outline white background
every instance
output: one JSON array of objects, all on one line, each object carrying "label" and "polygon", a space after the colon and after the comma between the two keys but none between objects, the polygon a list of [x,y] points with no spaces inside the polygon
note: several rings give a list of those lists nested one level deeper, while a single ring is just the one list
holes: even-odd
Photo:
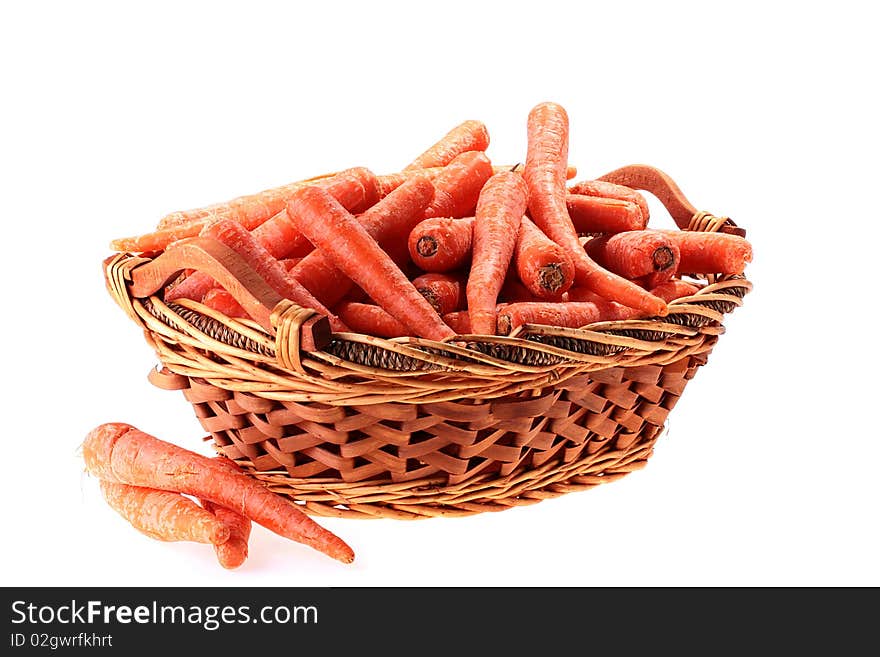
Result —
[{"label": "white background", "polygon": [[[2,525],[0,580],[4,585],[582,586],[681,585],[880,585],[878,522],[880,448],[876,416],[878,223],[877,39],[863,3],[697,3],[445,2],[182,3],[3,3],[0,15],[2,249]],[[106,421],[126,421],[164,439],[210,454],[190,406],[179,393],[158,391],[145,378],[155,359],[138,330],[105,293],[100,266],[112,238],[148,231],[160,216],[352,165],[395,172],[452,126],[471,117],[487,123],[492,140],[488,155],[499,164],[524,159],[526,113],[544,99],[565,106],[571,121],[570,159],[584,179],[635,161],[653,164],[670,173],[697,206],[732,218],[747,229],[756,255],[747,272],[756,289],[726,322],[727,332],[672,414],[646,468],[612,484],[496,514],[416,521],[320,519],[356,549],[357,560],[346,566],[255,526],[248,563],[236,571],[223,571],[208,546],[161,543],[141,536],[105,505],[76,450],[88,430]]]}]

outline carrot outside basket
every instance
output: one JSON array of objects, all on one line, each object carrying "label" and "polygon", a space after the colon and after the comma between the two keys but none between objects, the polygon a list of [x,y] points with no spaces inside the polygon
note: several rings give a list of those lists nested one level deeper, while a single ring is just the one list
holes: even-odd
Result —
[{"label": "carrot outside basket", "polygon": [[[218,242],[200,237],[181,241],[155,257],[122,252],[104,260],[105,281],[112,297],[141,329],[162,364],[148,376],[157,387],[182,391],[217,452],[235,461],[244,471],[317,516],[412,519],[503,510],[614,481],[646,465],[671,410],[724,331],[722,317],[740,305],[752,286],[744,276],[710,275],[697,294],[672,301],[665,317],[597,323],[578,329],[526,324],[508,336],[461,336],[444,343],[419,338],[381,339],[357,333],[330,333],[325,317],[281,298],[233,252]],[[697,211],[667,174],[647,165],[633,165],[611,172],[602,178],[655,194],[682,230],[746,232],[729,219]],[[231,292],[254,319],[233,319],[192,300],[162,301],[163,287],[185,269],[206,271]]]}]

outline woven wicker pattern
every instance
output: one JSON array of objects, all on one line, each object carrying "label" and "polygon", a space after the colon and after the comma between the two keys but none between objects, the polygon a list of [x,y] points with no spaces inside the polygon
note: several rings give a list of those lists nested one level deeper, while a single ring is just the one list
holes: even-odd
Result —
[{"label": "woven wicker pattern", "polygon": [[[319,350],[302,351],[300,329],[314,313],[283,300],[268,313],[269,322],[233,319],[191,300],[164,303],[160,293],[132,295],[135,274],[161,279],[175,267],[132,254],[119,254],[104,261],[108,292],[142,331],[163,366],[149,374],[151,382],[165,389],[182,391],[217,451],[236,461],[245,471],[316,515],[365,518],[386,517],[406,519],[462,515],[507,509],[613,481],[645,465],[673,407],[722,334],[724,316],[740,306],[752,286],[743,276],[709,276],[696,294],[673,301],[664,317],[600,323],[577,329],[524,324],[509,336],[459,336],[445,343],[413,338],[387,340],[360,334],[336,333]],[[665,197],[682,229],[706,231],[740,230],[727,219],[694,210],[666,178],[638,166],[613,173]]]}]

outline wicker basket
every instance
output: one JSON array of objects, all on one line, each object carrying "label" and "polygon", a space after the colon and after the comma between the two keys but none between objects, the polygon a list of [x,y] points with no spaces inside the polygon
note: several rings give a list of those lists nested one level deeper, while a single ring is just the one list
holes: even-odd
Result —
[{"label": "wicker basket", "polygon": [[[108,291],[142,331],[163,365],[148,377],[161,388],[181,390],[216,449],[273,490],[302,504],[306,511],[317,516],[415,518],[466,515],[533,503],[615,480],[645,465],[673,407],[723,332],[722,316],[739,306],[752,284],[742,276],[710,276],[697,294],[673,301],[665,317],[595,324],[578,330],[526,324],[510,336],[463,336],[447,343],[414,338],[384,340],[361,334],[324,334],[314,313],[281,299],[221,245],[197,238],[154,257],[122,253],[103,261]],[[654,193],[682,229],[745,233],[728,219],[696,211],[669,178],[651,167],[631,166],[603,177]],[[164,302],[160,292],[181,270],[190,268],[207,270],[230,289],[246,308],[256,309],[254,321],[229,318],[194,301]]]}]

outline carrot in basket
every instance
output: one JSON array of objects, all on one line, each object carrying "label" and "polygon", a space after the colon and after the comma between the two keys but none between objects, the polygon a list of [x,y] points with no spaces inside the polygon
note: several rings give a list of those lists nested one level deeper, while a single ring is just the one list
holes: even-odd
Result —
[{"label": "carrot in basket", "polygon": [[217,545],[226,542],[230,536],[230,528],[212,514],[199,506],[192,500],[176,492],[126,484],[108,480],[101,480],[99,484],[103,496],[108,505],[128,521],[135,529],[152,538],[163,541],[190,541]]},{"label": "carrot in basket", "polygon": [[463,217],[472,215],[482,187],[494,173],[492,165],[485,153],[478,151],[469,151],[456,156],[433,180],[435,191],[434,198],[424,214],[425,218],[436,217]]},{"label": "carrot in basket", "polygon": [[434,340],[442,340],[453,336],[454,332],[450,329],[389,256],[350,213],[325,191],[315,187],[307,187],[297,191],[288,203],[287,214],[296,227],[345,274],[365,291],[373,300],[406,326],[413,335]]},{"label": "carrot in basket", "polygon": [[474,120],[466,120],[453,128],[434,144],[412,161],[404,170],[408,170],[438,166],[445,166],[461,153],[472,151],[485,151],[489,144],[489,135],[486,127],[482,122]]},{"label": "carrot in basket", "polygon": [[473,231],[472,259],[466,287],[467,305],[472,331],[477,334],[496,335],[496,308],[498,297],[506,279],[515,248],[522,220],[527,208],[528,194],[526,183],[521,175],[509,171],[495,174],[487,181],[480,194],[476,209]]},{"label": "carrot in basket", "polygon": [[217,287],[209,290],[205,294],[201,301],[202,304],[219,312],[230,318],[250,318],[250,316],[232,294],[222,287]]},{"label": "carrot in basket", "polygon": [[633,231],[627,231],[611,235],[592,237],[586,242],[585,249],[590,258],[606,269],[628,279],[638,279],[649,276],[649,288],[670,279],[677,270],[680,259],[680,252],[675,243],[662,232],[651,229]]},{"label": "carrot in basket", "polygon": [[701,274],[742,274],[746,266],[752,259],[752,248],[750,242],[744,238],[734,234],[661,229],[661,232],[670,238],[680,251],[680,262],[677,270],[682,273]]},{"label": "carrot in basket", "polygon": [[566,251],[548,237],[527,217],[523,217],[513,257],[513,263],[519,279],[531,295],[540,299],[551,299],[558,298],[571,287],[574,279],[574,266]]},{"label": "carrot in basket", "polygon": [[581,234],[604,233],[615,233],[631,230],[641,230],[647,228],[647,221],[638,206],[632,202],[616,199],[567,193],[566,198],[566,206],[571,220],[577,232]]},{"label": "carrot in basket", "polygon": [[406,326],[378,305],[344,300],[334,306],[334,310],[353,332],[384,338],[404,337],[410,334]]},{"label": "carrot in basket", "polygon": [[654,295],[664,299],[667,303],[679,298],[696,294],[700,288],[694,284],[677,278],[673,278],[650,289]]},{"label": "carrot in basket", "polygon": [[84,439],[82,450],[87,472],[102,480],[175,492],[207,500],[230,509],[282,536],[309,546],[344,563],[353,562],[354,552],[342,539],[317,523],[296,505],[244,473],[237,473],[212,459],[159,439],[126,423],[105,423],[91,430]]},{"label": "carrot in basket", "polygon": [[443,321],[458,334],[460,335],[472,333],[471,328],[469,315],[467,310],[457,310],[443,315]]},{"label": "carrot in basket", "polygon": [[[433,197],[434,189],[428,177],[420,174],[413,177],[356,218],[374,240],[383,245],[389,242],[399,246],[392,250],[405,250],[407,235],[421,218],[423,212]],[[312,294],[330,308],[344,297],[354,284],[321,250],[314,250],[291,269],[292,276],[302,283]],[[398,260],[396,252],[391,259]]]},{"label": "carrot in basket", "polygon": [[627,319],[639,316],[640,311],[606,300],[604,304],[571,301],[563,302],[528,302],[505,304],[498,309],[498,332],[505,335],[524,324],[542,324],[560,327],[579,328],[596,322]]},{"label": "carrot in basket", "polygon": [[649,206],[643,194],[633,188],[615,183],[599,180],[582,180],[571,185],[568,189],[568,193],[572,195],[595,197],[618,200],[635,204],[639,209],[642,216],[642,221],[646,226],[649,219]]},{"label": "carrot in basket", "polygon": [[466,278],[462,275],[456,275],[444,273],[436,273],[428,272],[415,277],[412,282],[416,289],[428,300],[431,305],[441,316],[463,308],[465,297]]},{"label": "carrot in basket", "polygon": [[[111,249],[122,252],[160,252],[177,240],[197,236],[208,224],[223,218],[235,219],[250,230],[257,230],[257,238],[276,257],[280,258],[291,255],[304,255],[298,249],[312,250],[310,244],[294,234],[286,233],[278,225],[277,213],[270,216],[239,214],[211,210],[204,216],[164,226],[155,231],[138,236],[115,239],[110,244]],[[311,182],[294,183],[287,187],[294,189],[311,184],[326,188],[346,207],[354,211],[374,201],[378,194],[378,183],[374,174],[365,168],[358,167],[343,171],[332,176]],[[197,299],[200,295],[195,295],[187,298]]]},{"label": "carrot in basket", "polygon": [[471,254],[474,217],[468,217],[456,219],[449,217],[433,217],[422,221],[413,228],[408,239],[409,254],[413,262],[421,269],[427,272],[443,273],[457,269],[467,262]]},{"label": "carrot in basket", "polygon": [[652,314],[665,313],[665,302],[632,282],[600,267],[590,259],[578,241],[578,235],[567,212],[565,175],[568,152],[569,126],[567,112],[558,104],[546,102],[536,106],[530,111],[527,124],[527,155],[523,176],[529,188],[529,209],[532,220],[551,239],[565,249],[572,259],[576,272],[576,282],[592,289],[603,297]]},{"label": "carrot in basket", "polygon": [[245,261],[280,295],[304,308],[311,308],[327,316],[334,331],[346,331],[345,325],[290,274],[241,224],[230,220],[222,220],[207,226],[201,234],[223,243],[240,254]]}]

